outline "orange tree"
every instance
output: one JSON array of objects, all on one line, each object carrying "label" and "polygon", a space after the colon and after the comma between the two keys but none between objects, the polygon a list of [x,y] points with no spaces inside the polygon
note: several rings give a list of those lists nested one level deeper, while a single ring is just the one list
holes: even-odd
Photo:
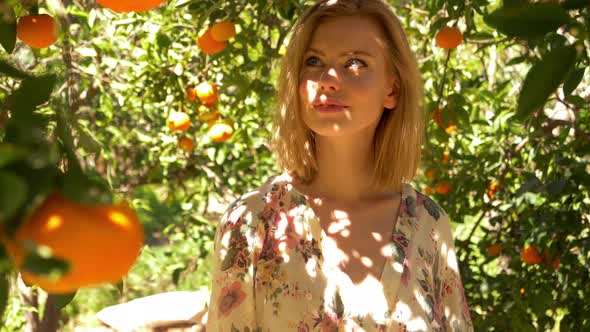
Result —
[{"label": "orange tree", "polygon": [[[0,196],[3,213],[9,215],[0,221],[16,229],[24,209],[32,209],[32,193],[70,184],[73,199],[82,197],[97,204],[102,198],[87,195],[110,192],[131,200],[147,230],[147,245],[138,265],[162,264],[176,286],[194,270],[199,281],[191,286],[208,285],[207,260],[215,223],[209,214],[211,198],[228,199],[253,188],[277,171],[267,144],[277,70],[290,25],[311,1],[297,0],[273,1],[185,0],[169,1],[150,11],[119,13],[88,1],[7,1],[15,17],[46,12],[59,19],[59,39],[52,47],[36,50],[15,42],[15,21],[5,14],[0,30],[0,41],[6,52],[1,55],[0,120],[2,188],[27,188],[19,197],[17,189]],[[588,1],[453,0],[392,2],[406,28],[422,69],[425,91],[425,112],[429,122],[421,172],[414,183],[441,203],[455,224],[458,258],[476,330],[586,330],[590,326],[587,283],[589,278],[588,179],[588,119],[590,91],[588,87],[589,12]],[[172,249],[173,264],[153,250],[159,233],[183,247],[192,242],[193,260]],[[21,165],[33,160],[27,140],[35,140],[48,157],[42,167]],[[11,104],[17,95],[28,104],[28,117],[21,116]],[[11,139],[10,128],[19,125],[23,141]],[[59,180],[44,185],[44,166]],[[133,273],[126,279],[137,288],[143,287]],[[2,272],[12,268],[4,262]]]}]

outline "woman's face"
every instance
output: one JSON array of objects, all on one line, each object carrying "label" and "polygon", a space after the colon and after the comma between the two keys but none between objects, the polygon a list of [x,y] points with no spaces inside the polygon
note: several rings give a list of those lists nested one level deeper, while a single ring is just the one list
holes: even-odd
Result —
[{"label": "woman's face", "polygon": [[372,138],[384,108],[394,108],[397,102],[396,93],[393,89],[394,77],[391,67],[387,62],[388,51],[386,39],[380,25],[374,20],[365,16],[343,16],[324,20],[317,26],[312,35],[309,46],[304,56],[300,73],[299,94],[303,120],[310,129],[320,136],[338,136],[350,134],[358,134],[363,131]]}]

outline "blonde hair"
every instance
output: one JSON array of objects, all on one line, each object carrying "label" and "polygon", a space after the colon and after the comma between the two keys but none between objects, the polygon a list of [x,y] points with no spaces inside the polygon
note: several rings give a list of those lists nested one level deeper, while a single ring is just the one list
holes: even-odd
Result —
[{"label": "blonde hair", "polygon": [[392,110],[385,109],[376,130],[374,140],[374,161],[375,167],[372,177],[373,185],[378,189],[401,191],[402,182],[410,182],[415,175],[420,159],[420,152],[424,134],[424,118],[422,106],[421,78],[415,57],[410,48],[400,22],[389,5],[381,0],[320,0],[301,15],[295,23],[291,32],[290,41],[282,61],[276,97],[276,104],[271,141],[271,145],[280,167],[292,173],[305,183],[312,181],[318,169],[316,155],[314,134],[305,124],[301,115],[298,89],[300,68],[303,62],[303,55],[307,48],[314,30],[322,19],[341,16],[368,16],[377,20],[382,26],[391,51],[389,60],[397,77],[394,84],[398,92],[397,106]]}]

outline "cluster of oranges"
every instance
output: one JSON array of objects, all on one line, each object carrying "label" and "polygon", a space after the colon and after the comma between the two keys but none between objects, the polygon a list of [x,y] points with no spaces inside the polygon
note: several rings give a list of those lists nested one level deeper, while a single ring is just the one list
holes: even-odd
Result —
[{"label": "cluster of oranges", "polygon": [[155,8],[168,0],[143,0],[139,1],[135,0],[97,0],[98,4],[104,7],[120,13],[137,12],[144,12]]},{"label": "cluster of oranges", "polygon": [[[434,188],[427,186],[424,191],[426,195],[430,195],[435,192],[442,195],[446,195],[451,191],[452,187],[450,183],[446,181],[438,181]],[[442,163],[450,163],[450,151],[447,146],[444,151],[441,159]],[[427,177],[432,181],[434,181],[436,176],[435,177],[435,172],[432,168],[426,172]]]},{"label": "cluster of oranges", "polygon": [[521,260],[525,263],[529,265],[538,265],[543,264],[547,267],[551,266],[555,270],[559,268],[560,263],[560,259],[557,257],[551,257],[547,250],[544,250],[542,254],[540,254],[537,248],[531,245],[527,245],[522,249],[521,254]]},{"label": "cluster of oranges", "polygon": [[[0,230],[0,238],[14,264],[19,268],[23,278],[29,284],[35,284],[49,293],[71,293],[80,288],[119,281],[129,270],[139,255],[144,239],[143,227],[132,209],[125,204],[85,205],[72,201],[55,192],[47,198],[24,222],[18,229],[13,237],[8,235],[4,230]],[[41,252],[49,250],[52,258],[64,260],[69,264],[69,269],[60,277],[32,272],[23,268],[27,256],[37,251]],[[30,243],[36,244],[38,249],[32,248]]]},{"label": "cluster of oranges", "polygon": [[450,135],[454,132],[458,130],[458,128],[452,118],[450,118],[448,124],[445,124],[443,120],[442,115],[443,110],[439,108],[438,108],[431,112],[431,117],[440,127],[444,129],[447,134]]},{"label": "cluster of oranges", "polygon": [[[521,251],[520,255],[521,259],[525,264],[530,265],[538,265],[543,264],[547,267],[551,266],[554,270],[558,269],[561,260],[557,257],[550,257],[549,253],[546,250],[541,254],[537,248],[531,245],[526,245]],[[494,257],[499,255],[502,251],[502,245],[499,243],[489,245],[486,250],[488,257]]]},{"label": "cluster of oranges", "polygon": [[[35,48],[45,48],[51,46],[57,41],[59,34],[58,24],[53,16],[46,14],[41,14],[37,15],[27,15],[20,17],[17,23],[17,38],[29,46]],[[168,0],[166,0],[97,0],[97,4],[110,9],[116,12],[144,12],[157,7]]]},{"label": "cluster of oranges", "polygon": [[213,54],[223,51],[227,46],[227,41],[231,38],[236,34],[235,25],[232,23],[234,22],[226,21],[216,23],[202,32],[198,37],[196,41],[198,46],[202,52],[209,54]]},{"label": "cluster of oranges", "polygon": [[[215,108],[218,101],[218,91],[216,85],[211,82],[203,82],[195,87],[190,86],[185,89],[186,97],[190,102],[194,102],[198,98],[202,104],[198,108],[198,120],[209,125],[207,136],[214,142],[219,143],[224,142],[231,138],[233,134],[233,127],[231,121],[227,119],[221,119],[220,115]],[[171,112],[167,119],[167,124],[170,129],[174,131],[186,131],[190,126],[190,118],[188,114],[184,112]],[[182,137],[178,142],[179,148],[187,152],[193,151],[195,145],[194,141],[186,137]]]}]

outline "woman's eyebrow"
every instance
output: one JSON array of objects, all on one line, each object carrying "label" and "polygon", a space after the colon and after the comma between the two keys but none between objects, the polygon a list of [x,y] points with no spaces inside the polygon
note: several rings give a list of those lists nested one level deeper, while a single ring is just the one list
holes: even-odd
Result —
[{"label": "woman's eyebrow", "polygon": [[[374,55],[368,52],[361,50],[352,50],[354,51],[349,51],[340,53],[338,57],[342,57],[352,55],[362,55],[370,57],[374,57]],[[309,48],[307,52],[306,53],[312,52],[318,54],[325,57],[325,53],[320,50],[313,48]]]}]

